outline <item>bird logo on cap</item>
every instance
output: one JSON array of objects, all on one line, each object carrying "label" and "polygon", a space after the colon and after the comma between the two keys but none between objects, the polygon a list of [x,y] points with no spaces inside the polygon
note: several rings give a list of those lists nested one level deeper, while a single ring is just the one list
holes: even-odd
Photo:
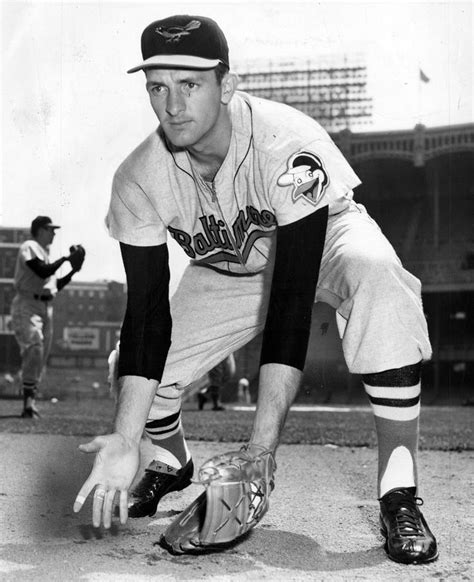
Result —
[{"label": "bird logo on cap", "polygon": [[301,197],[305,197],[309,202],[315,206],[319,203],[329,182],[329,179],[321,161],[316,155],[310,152],[302,151],[291,156],[288,162],[288,167],[286,172],[279,177],[277,181],[278,185],[283,186],[293,185],[292,199],[295,203]]},{"label": "bird logo on cap", "polygon": [[156,33],[162,36],[166,39],[166,42],[172,42],[176,43],[180,41],[183,36],[189,35],[191,31],[196,29],[201,26],[201,22],[197,20],[192,20],[185,26],[171,26],[166,28],[161,26],[155,29]]}]

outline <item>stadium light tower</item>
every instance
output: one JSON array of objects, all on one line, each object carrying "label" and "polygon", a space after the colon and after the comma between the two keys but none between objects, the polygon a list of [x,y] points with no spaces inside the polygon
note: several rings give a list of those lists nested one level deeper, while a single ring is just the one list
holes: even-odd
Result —
[{"label": "stadium light tower", "polygon": [[361,55],[342,56],[326,55],[315,60],[303,61],[256,61],[243,63],[238,67],[240,80],[239,88],[253,95],[288,104],[316,119],[327,131],[332,132],[369,124],[372,117],[372,98],[367,95],[367,68]]}]

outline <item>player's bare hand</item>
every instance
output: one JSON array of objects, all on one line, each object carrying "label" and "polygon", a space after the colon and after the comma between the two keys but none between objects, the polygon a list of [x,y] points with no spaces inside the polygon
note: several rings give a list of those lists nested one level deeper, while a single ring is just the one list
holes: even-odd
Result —
[{"label": "player's bare hand", "polygon": [[77,495],[73,508],[75,512],[79,512],[90,493],[94,490],[92,517],[94,526],[99,527],[102,523],[105,528],[110,528],[115,496],[119,494],[119,508],[120,520],[122,524],[126,523],[128,516],[128,491],[139,467],[139,445],[127,439],[117,432],[109,435],[99,436],[88,443],[78,446],[81,451],[87,453],[96,453],[92,471]]}]

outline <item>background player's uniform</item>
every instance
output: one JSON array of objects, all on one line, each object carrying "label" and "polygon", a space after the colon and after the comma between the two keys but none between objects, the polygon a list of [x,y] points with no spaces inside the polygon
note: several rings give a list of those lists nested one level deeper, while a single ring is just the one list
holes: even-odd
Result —
[{"label": "background player's uniform", "polygon": [[22,360],[21,372],[23,385],[33,388],[39,384],[51,347],[52,335],[53,311],[52,302],[57,292],[57,278],[55,274],[45,279],[38,276],[25,262],[37,259],[50,265],[49,252],[34,240],[27,240],[20,247],[16,263],[14,279],[16,293],[11,305],[12,327],[21,352]]},{"label": "background player's uniform", "polygon": [[197,396],[199,410],[203,409],[208,397],[210,398],[213,406],[213,410],[224,410],[224,408],[220,402],[220,396],[221,390],[227,382],[229,382],[235,374],[236,365],[233,353],[224,360],[211,369],[208,373],[207,385],[200,389]]},{"label": "background player's uniform", "polygon": [[161,383],[149,419],[160,418],[164,405],[178,410],[183,388],[200,377],[220,361],[255,337],[264,327],[271,282],[276,227],[294,223],[328,205],[328,226],[315,300],[325,301],[335,308],[346,361],[351,372],[361,374],[381,372],[429,359],[431,350],[421,303],[420,282],[403,268],[392,247],[362,206],[354,203],[352,189],[361,183],[329,136],[314,120],[287,106],[254,98],[238,91],[229,105],[232,122],[232,136],[228,154],[212,184],[207,184],[194,169],[186,151],[175,151],[158,129],[129,156],[116,172],[107,222],[111,235],[122,243],[142,247],[165,244],[169,232],[191,259],[171,303],[173,327],[171,343]]}]

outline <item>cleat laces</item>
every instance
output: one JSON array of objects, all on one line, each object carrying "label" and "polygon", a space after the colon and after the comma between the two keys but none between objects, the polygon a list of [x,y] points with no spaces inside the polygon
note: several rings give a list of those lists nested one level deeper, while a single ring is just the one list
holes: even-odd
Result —
[{"label": "cleat laces", "polygon": [[395,522],[396,534],[403,538],[424,537],[425,535],[424,529],[421,522],[421,515],[418,507],[423,505],[423,501],[422,498],[404,495],[402,499],[397,499],[398,496],[394,496],[393,505],[387,509],[395,511]]}]

